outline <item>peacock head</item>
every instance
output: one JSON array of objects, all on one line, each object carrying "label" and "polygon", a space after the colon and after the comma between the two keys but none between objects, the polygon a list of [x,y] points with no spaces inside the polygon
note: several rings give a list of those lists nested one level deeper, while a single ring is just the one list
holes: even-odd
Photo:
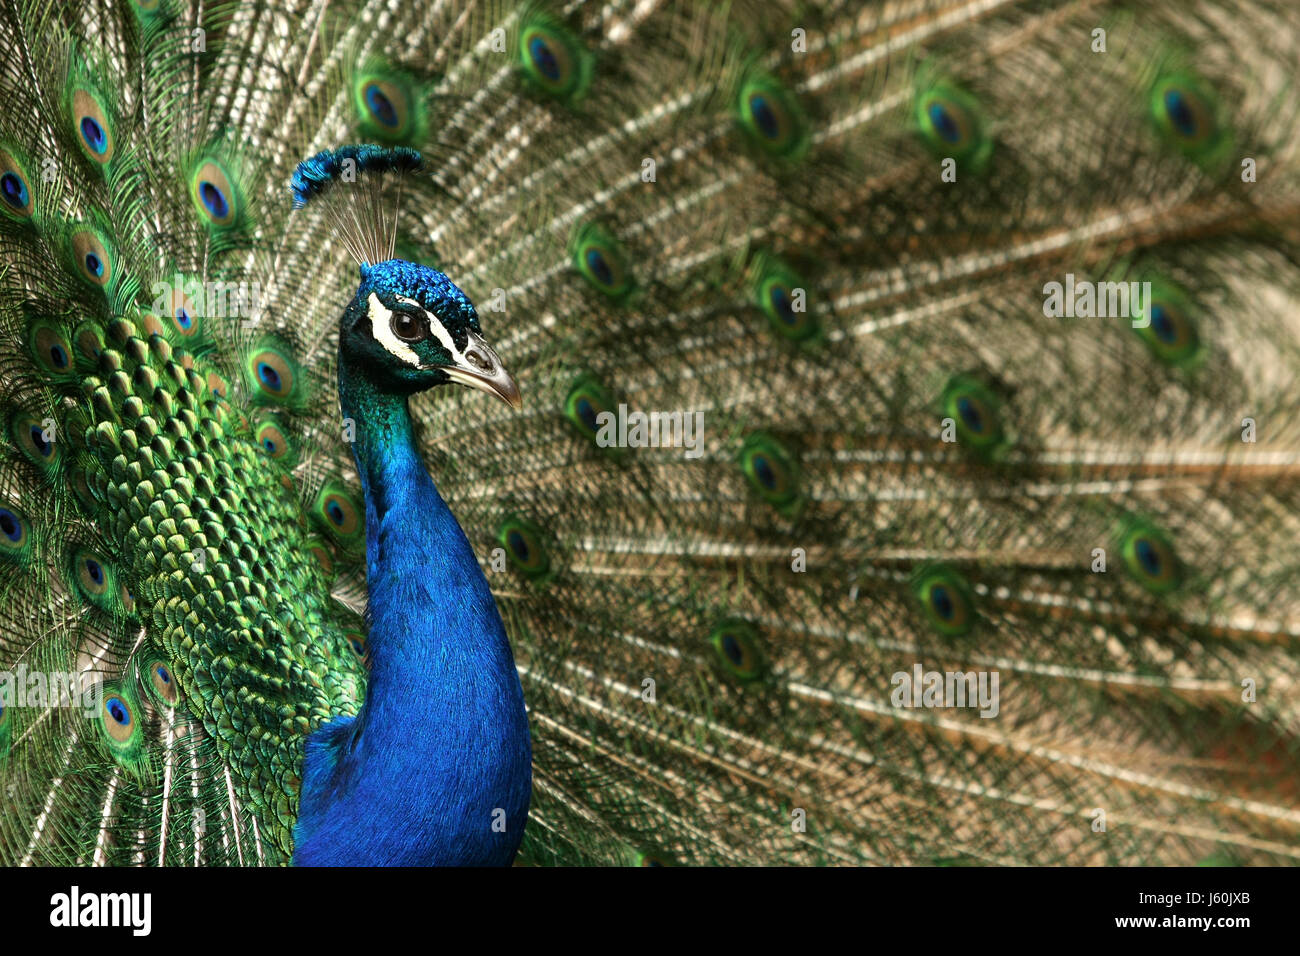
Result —
[{"label": "peacock head", "polygon": [[484,341],[476,311],[466,294],[438,270],[400,259],[391,259],[374,265],[362,264],[360,286],[340,321],[340,353],[345,366],[387,391],[408,395],[442,384],[456,383],[491,393],[517,410],[523,407],[518,386],[493,349]]}]

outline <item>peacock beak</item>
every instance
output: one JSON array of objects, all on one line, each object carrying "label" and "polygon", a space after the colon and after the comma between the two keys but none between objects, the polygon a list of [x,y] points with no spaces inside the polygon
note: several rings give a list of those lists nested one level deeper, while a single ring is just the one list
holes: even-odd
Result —
[{"label": "peacock beak", "polygon": [[523,407],[521,393],[513,376],[505,369],[496,353],[479,335],[470,332],[467,346],[458,358],[457,364],[440,366],[452,381],[493,394],[518,411]]}]

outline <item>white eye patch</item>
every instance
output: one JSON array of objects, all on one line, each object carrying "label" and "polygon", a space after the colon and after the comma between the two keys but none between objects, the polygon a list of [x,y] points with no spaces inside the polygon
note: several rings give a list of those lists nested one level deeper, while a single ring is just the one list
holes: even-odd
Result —
[{"label": "white eye patch", "polygon": [[[373,291],[368,298],[369,314],[374,339],[394,356],[412,367],[421,367],[421,360],[410,344],[401,340],[393,333],[391,325],[393,311],[387,308]],[[430,332],[450,354],[453,365],[463,365],[466,357],[455,345],[451,336],[437,316],[430,313],[417,301],[403,296],[396,296],[397,301],[414,306],[424,312]]]},{"label": "white eye patch", "polygon": [[398,359],[413,367],[418,367],[421,363],[419,357],[409,344],[402,341],[392,332],[391,323],[393,312],[385,306],[373,291],[368,298],[368,312],[372,327],[372,334],[375,340]]},{"label": "white eye patch", "polygon": [[[452,363],[458,365],[463,364],[464,356],[462,352],[456,348],[451,336],[438,317],[424,310],[427,317],[429,330],[452,357]],[[397,301],[415,306],[423,310],[423,306],[415,300],[401,296],[397,296]]]}]

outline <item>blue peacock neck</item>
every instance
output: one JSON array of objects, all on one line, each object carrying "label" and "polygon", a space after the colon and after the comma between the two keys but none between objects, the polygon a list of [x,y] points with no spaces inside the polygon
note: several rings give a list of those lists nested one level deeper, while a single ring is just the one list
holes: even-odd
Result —
[{"label": "blue peacock neck", "polygon": [[497,607],[468,540],[435,487],[414,443],[407,397],[383,389],[344,362],[340,371],[340,399],[344,419],[355,423],[354,455],[365,494],[370,673],[364,706],[355,721],[341,720],[326,726],[308,743],[295,858],[300,863],[509,864],[522,838],[531,787],[531,753],[522,689]]}]

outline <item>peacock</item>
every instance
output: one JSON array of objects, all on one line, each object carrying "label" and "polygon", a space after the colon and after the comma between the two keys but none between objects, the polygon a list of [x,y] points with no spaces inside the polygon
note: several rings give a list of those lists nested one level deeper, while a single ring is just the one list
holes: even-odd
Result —
[{"label": "peacock", "polygon": [[1300,751],[1300,98],[1293,77],[1300,11],[1290,0],[297,0],[0,0],[0,860],[7,865],[918,865],[1293,864],[1300,855]]}]

